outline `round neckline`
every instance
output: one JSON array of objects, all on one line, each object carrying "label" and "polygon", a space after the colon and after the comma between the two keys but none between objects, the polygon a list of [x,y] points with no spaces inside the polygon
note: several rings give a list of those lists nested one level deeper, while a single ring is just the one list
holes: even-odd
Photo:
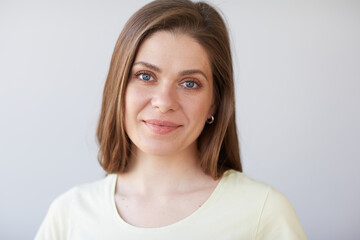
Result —
[{"label": "round neckline", "polygon": [[111,185],[110,198],[112,208],[112,212],[117,222],[124,227],[133,231],[151,232],[158,231],[169,231],[180,226],[190,222],[198,215],[205,211],[208,207],[220,194],[224,183],[226,178],[231,172],[231,170],[227,170],[223,175],[213,191],[205,202],[197,209],[189,215],[176,222],[164,226],[158,227],[139,227],[128,223],[123,219],[118,211],[116,204],[115,197],[116,186],[117,186],[118,175],[114,173],[113,181]]}]

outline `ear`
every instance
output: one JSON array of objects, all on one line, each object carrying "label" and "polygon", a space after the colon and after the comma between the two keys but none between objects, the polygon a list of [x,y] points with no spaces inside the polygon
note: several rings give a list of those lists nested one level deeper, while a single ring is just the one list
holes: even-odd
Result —
[{"label": "ear", "polygon": [[215,115],[217,109],[217,105],[216,107],[215,103],[213,103],[210,108],[209,111],[208,118],[210,118],[210,117]]}]

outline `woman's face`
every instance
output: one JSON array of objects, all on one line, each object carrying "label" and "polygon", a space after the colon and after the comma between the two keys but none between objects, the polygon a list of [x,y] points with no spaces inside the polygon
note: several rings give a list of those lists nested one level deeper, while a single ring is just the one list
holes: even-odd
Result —
[{"label": "woman's face", "polygon": [[213,83],[211,67],[207,53],[203,47],[187,34],[173,33],[165,31],[160,31],[153,34],[142,43],[135,59],[125,94],[125,129],[134,146],[144,153],[161,156],[174,155],[187,151],[196,151],[196,141],[203,129],[207,118],[214,114],[213,99]]}]

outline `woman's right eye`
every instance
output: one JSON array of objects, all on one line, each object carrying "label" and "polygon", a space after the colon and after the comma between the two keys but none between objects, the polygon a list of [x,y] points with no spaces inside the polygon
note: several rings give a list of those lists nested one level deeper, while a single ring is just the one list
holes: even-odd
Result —
[{"label": "woman's right eye", "polygon": [[146,73],[139,73],[135,75],[140,79],[144,81],[150,81],[154,80],[152,76],[150,74]]}]

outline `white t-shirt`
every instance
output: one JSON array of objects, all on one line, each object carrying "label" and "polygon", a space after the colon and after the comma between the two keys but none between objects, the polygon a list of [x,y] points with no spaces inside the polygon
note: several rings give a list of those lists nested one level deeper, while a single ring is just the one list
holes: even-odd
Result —
[{"label": "white t-shirt", "polygon": [[286,197],[268,185],[250,179],[243,173],[228,169],[224,174],[214,191],[205,203],[189,216],[171,225],[155,228],[144,228],[132,226],[124,221],[117,212],[114,196],[117,178],[117,174],[111,174],[103,179],[96,182],[75,187],[57,198],[51,205],[47,214],[35,238],[37,240],[65,240],[69,239],[80,240],[117,240],[122,239],[153,240],[174,240],[179,239],[183,240],[240,239],[274,239],[278,240],[307,239],[293,207]]}]

